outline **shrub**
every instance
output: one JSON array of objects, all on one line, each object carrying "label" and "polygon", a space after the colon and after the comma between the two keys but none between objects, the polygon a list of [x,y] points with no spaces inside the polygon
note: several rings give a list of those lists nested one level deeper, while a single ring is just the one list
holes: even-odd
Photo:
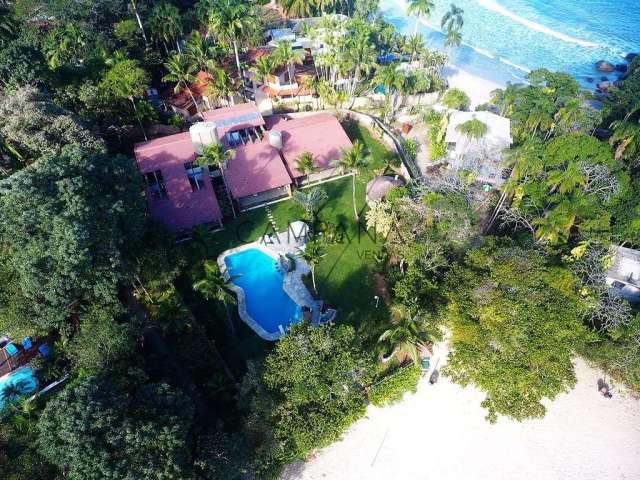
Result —
[{"label": "shrub", "polygon": [[442,103],[447,107],[451,109],[462,110],[466,110],[469,106],[470,100],[466,93],[461,90],[456,88],[452,88],[447,91],[444,96]]},{"label": "shrub", "polygon": [[417,385],[421,375],[421,368],[417,365],[413,363],[397,370],[369,389],[368,396],[370,403],[376,406],[380,406],[392,404],[400,401],[406,392],[416,393]]},{"label": "shrub", "polygon": [[447,149],[447,144],[444,142],[432,142],[430,145],[430,159],[433,160],[443,157],[446,153]]}]

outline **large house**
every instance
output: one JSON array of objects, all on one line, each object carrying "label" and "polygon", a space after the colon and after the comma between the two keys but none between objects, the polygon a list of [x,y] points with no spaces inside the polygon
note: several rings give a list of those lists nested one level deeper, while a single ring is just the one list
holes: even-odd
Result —
[{"label": "large house", "polygon": [[[313,114],[299,118],[272,117],[265,121],[254,103],[246,103],[204,112],[204,121],[194,124],[188,132],[168,136],[137,144],[134,151],[138,167],[145,180],[147,200],[152,217],[170,230],[176,232],[186,231],[200,225],[222,228],[223,218],[234,216],[239,212],[289,198],[292,185],[298,186],[335,177],[340,173],[333,165],[333,161],[340,157],[342,149],[351,147],[351,143],[337,119],[327,113]],[[233,151],[231,158],[221,167],[204,167],[194,164],[204,147],[216,142]],[[296,160],[305,152],[312,154],[315,160],[316,171],[307,176],[296,169]]]},{"label": "large house", "polygon": [[[506,180],[506,174],[504,170],[502,152],[510,148],[512,142],[510,126],[510,120],[506,118],[487,111],[466,112],[460,111],[453,111],[449,117],[449,121],[444,141],[448,144],[447,162],[452,170],[466,170],[474,173],[478,182],[499,186]],[[473,138],[460,131],[459,126],[473,120],[479,120],[486,128],[486,132],[479,138]]]}]

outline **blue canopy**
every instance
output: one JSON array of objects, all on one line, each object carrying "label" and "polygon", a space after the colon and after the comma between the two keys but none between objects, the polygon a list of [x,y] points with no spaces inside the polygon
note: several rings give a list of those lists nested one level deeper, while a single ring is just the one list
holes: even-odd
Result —
[{"label": "blue canopy", "polygon": [[25,337],[23,340],[22,345],[25,350],[31,349],[33,345],[31,340],[30,337]]},{"label": "blue canopy", "polygon": [[18,353],[18,349],[14,344],[10,343],[5,346],[5,349],[9,356],[13,356],[17,354]]}]

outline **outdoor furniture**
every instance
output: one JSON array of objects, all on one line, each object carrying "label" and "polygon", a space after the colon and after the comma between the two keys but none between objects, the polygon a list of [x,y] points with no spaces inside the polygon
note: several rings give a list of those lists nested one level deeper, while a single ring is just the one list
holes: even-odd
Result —
[{"label": "outdoor furniture", "polygon": [[50,350],[47,344],[41,344],[38,348],[39,353],[45,358],[48,358],[50,354]]},{"label": "outdoor furniture", "polygon": [[421,369],[425,372],[429,370],[430,366],[430,361],[428,357],[423,357],[421,360]]},{"label": "outdoor furniture", "polygon": [[25,337],[23,340],[22,345],[25,350],[29,350],[33,345],[32,340],[29,338],[31,337]]},{"label": "outdoor furniture", "polygon": [[19,350],[18,349],[13,343],[10,343],[5,346],[5,350],[10,357],[15,355],[17,354]]}]

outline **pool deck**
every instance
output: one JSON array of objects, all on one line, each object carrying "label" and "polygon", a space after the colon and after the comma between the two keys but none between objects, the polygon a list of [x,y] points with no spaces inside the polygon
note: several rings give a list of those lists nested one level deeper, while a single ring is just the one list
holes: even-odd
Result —
[{"label": "pool deck", "polygon": [[[277,237],[273,235],[263,237],[257,241],[227,250],[218,256],[217,261],[219,267],[225,278],[229,278],[225,258],[230,255],[250,249],[257,249],[268,255],[277,261],[283,256],[290,254],[295,255],[295,270],[284,273],[283,289],[295,303],[300,306],[309,308],[312,313],[312,324],[319,324],[323,302],[315,299],[304,284],[302,277],[310,273],[310,267],[304,260],[297,255],[299,249],[304,249],[305,241],[285,233],[278,233]],[[253,329],[263,340],[276,341],[287,331],[273,332],[268,332],[249,315],[246,306],[245,293],[243,288],[231,282],[228,287],[237,294],[238,302],[238,311],[241,319]]]}]

